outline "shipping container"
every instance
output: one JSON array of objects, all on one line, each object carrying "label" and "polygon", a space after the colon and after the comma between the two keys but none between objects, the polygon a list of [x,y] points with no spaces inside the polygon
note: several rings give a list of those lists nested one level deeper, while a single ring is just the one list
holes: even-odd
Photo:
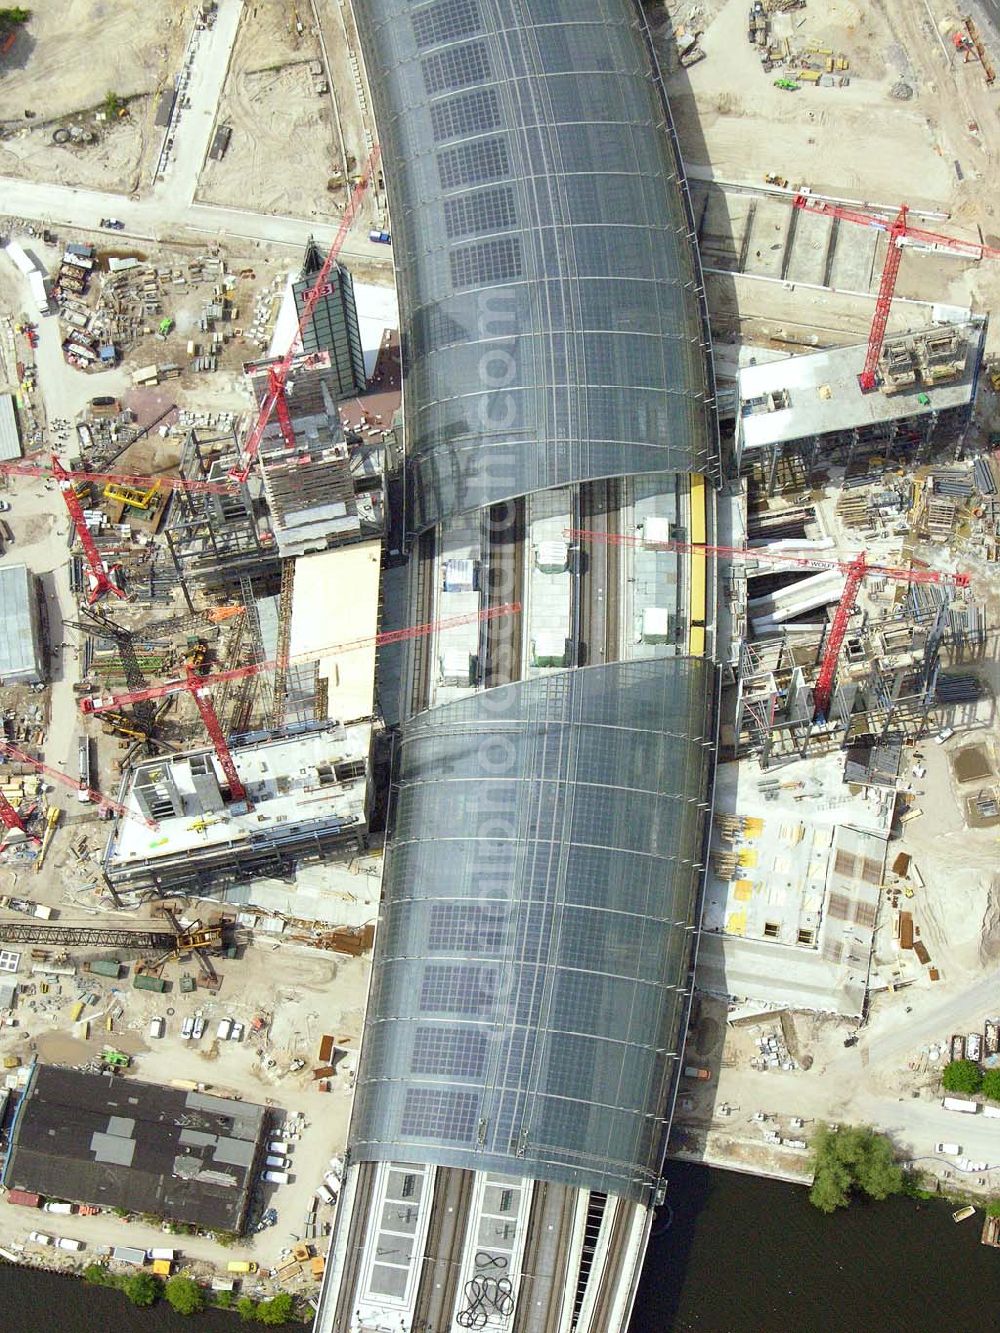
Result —
[{"label": "shipping container", "polygon": [[113,1246],[110,1256],[117,1261],[140,1267],[144,1266],[146,1259],[146,1253],[144,1249],[125,1246]]},{"label": "shipping container", "polygon": [[22,1190],[12,1189],[7,1192],[7,1202],[11,1204],[35,1208],[38,1208],[42,1201],[42,1196],[36,1193]]},{"label": "shipping container", "polygon": [[135,989],[158,992],[161,993],[165,991],[167,987],[167,983],[164,979],[144,973],[140,973],[133,978],[133,985]]},{"label": "shipping container", "polygon": [[978,1112],[980,1108],[978,1102],[947,1096],[943,1098],[942,1104],[943,1108],[953,1111],[965,1113],[974,1114]]},{"label": "shipping container", "polygon": [[121,964],[117,959],[95,959],[84,963],[84,970],[89,973],[114,979],[118,979],[120,975]]}]

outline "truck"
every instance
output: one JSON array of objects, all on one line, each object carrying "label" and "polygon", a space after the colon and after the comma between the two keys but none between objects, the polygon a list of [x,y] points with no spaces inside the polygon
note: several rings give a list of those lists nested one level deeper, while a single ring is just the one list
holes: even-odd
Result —
[{"label": "truck", "polygon": [[686,1066],[683,1071],[684,1077],[700,1081],[708,1081],[711,1077],[711,1073],[708,1069],[692,1066]]},{"label": "truck", "polygon": [[255,1274],[258,1270],[258,1266],[256,1262],[247,1260],[235,1260],[227,1262],[227,1271],[231,1273],[246,1274]]},{"label": "truck", "polygon": [[177,1254],[176,1250],[168,1248],[154,1248],[147,1251],[149,1261],[164,1260],[172,1262],[176,1260]]},{"label": "truck", "polygon": [[229,1039],[232,1029],[232,1021],[229,1019],[224,1019],[218,1024],[217,1033],[217,1040],[223,1041]]},{"label": "truck", "polygon": [[81,1240],[63,1237],[56,1240],[57,1247],[65,1250],[74,1251],[79,1251],[85,1249],[85,1243]]},{"label": "truck", "polygon": [[971,1100],[947,1096],[942,1099],[942,1108],[953,1111],[970,1114],[977,1114],[980,1108],[979,1103]]},{"label": "truck", "polygon": [[56,1201],[49,1201],[44,1204],[43,1209],[47,1213],[67,1215],[75,1213],[76,1209],[76,1205],[68,1202]]},{"label": "truck", "polygon": [[957,1157],[961,1155],[962,1150],[960,1145],[956,1143],[946,1142],[938,1142],[935,1146],[935,1152],[938,1154],[943,1154]]}]

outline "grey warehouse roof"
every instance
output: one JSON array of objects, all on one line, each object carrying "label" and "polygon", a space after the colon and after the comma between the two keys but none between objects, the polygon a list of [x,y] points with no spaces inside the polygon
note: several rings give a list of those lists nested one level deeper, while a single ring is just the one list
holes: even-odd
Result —
[{"label": "grey warehouse roof", "polygon": [[387,171],[402,322],[412,527],[419,531],[452,514],[568,482],[652,471],[716,472],[718,456],[706,319],[690,217],[667,111],[638,7],[612,0],[581,7],[577,0],[367,0],[356,8]]},{"label": "grey warehouse roof", "polygon": [[0,565],[0,680],[9,683],[25,680],[34,681],[41,679],[42,669],[37,631],[36,595],[33,577],[25,564]]},{"label": "grey warehouse roof", "polygon": [[703,660],[669,659],[586,668],[498,688],[419,715],[401,727],[394,826],[352,1128],[354,1158],[440,1164],[537,1176],[649,1202],[660,1168],[686,998],[713,758],[714,667]]},{"label": "grey warehouse roof", "polygon": [[9,394],[0,394],[0,460],[5,462],[20,459],[22,453],[13,396]]},{"label": "grey warehouse roof", "polygon": [[36,1066],[18,1122],[4,1184],[75,1202],[146,1212],[207,1227],[238,1230],[242,1228],[267,1114],[262,1106],[122,1078],[53,1066]]}]

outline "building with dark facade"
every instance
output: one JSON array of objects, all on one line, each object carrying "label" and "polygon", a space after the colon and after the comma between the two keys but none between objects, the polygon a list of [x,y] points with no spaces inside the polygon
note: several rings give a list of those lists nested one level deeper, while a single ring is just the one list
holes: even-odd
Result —
[{"label": "building with dark facade", "polygon": [[526,1333],[619,1333],[627,1327],[655,1204],[665,1192],[663,1165],[690,1004],[716,750],[715,580],[713,495],[719,460],[708,327],[690,209],[663,88],[641,10],[629,0],[604,0],[585,10],[567,0],[364,0],[356,9],[386,168],[400,300],[406,424],[407,622],[439,626],[408,643],[393,680],[401,681],[384,888],[344,1181],[316,1327],[321,1333],[495,1327]]},{"label": "building with dark facade", "polygon": [[[329,352],[336,398],[346,398],[364,392],[366,385],[364,358],[354,293],[353,279],[349,271],[341,264],[333,264],[322,292],[302,336],[302,345],[304,353]],[[306,297],[323,265],[325,257],[311,238],[307,246],[300,277],[293,285],[296,314],[301,317]]]},{"label": "building with dark facade", "polygon": [[59,1200],[144,1213],[205,1228],[241,1232],[265,1140],[266,1108],[252,1104],[103,1074],[36,1064],[18,1113],[3,1184]]}]

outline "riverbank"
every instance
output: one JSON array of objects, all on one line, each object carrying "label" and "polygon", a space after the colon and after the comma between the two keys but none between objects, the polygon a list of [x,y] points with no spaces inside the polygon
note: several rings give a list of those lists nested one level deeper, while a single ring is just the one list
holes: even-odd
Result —
[{"label": "riverbank", "polygon": [[650,1242],[630,1333],[779,1333],[790,1328],[799,1333],[891,1333],[940,1333],[957,1328],[989,1327],[1000,1296],[1000,1252],[979,1244],[983,1213],[956,1226],[948,1203],[896,1197],[883,1203],[857,1203],[828,1217],[817,1211],[802,1188],[747,1174],[672,1161],[666,1169],[673,1224]]}]

